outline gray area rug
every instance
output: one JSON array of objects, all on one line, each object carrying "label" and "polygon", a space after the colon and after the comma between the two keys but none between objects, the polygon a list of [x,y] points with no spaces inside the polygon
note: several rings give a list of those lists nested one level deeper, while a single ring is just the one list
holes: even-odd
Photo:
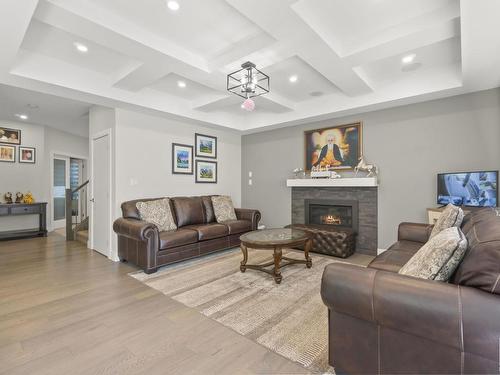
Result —
[{"label": "gray area rug", "polygon": [[[313,372],[333,373],[333,369],[328,365],[328,333],[327,310],[320,297],[320,286],[322,274],[325,266],[334,262],[345,262],[366,266],[373,257],[356,254],[346,260],[311,253],[314,266],[310,269],[300,264],[288,266],[282,269],[283,279],[281,285],[276,284],[271,276],[262,272],[248,269],[244,274],[239,271],[239,266],[242,256],[239,248],[225,252],[161,268],[157,273],[150,275],[140,272],[130,274],[136,279],[189,307],[194,308],[203,314],[277,353],[291,360],[299,363]],[[257,264],[269,261],[272,256],[271,251],[255,250],[249,249],[249,264]],[[303,253],[288,249],[283,255],[302,259]]]}]

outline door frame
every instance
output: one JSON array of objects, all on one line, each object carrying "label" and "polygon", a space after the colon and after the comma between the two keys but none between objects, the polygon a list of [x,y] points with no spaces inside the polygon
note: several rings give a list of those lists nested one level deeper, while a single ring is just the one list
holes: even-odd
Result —
[{"label": "door frame", "polygon": [[113,136],[112,129],[106,129],[92,135],[90,138],[90,156],[91,160],[90,177],[90,188],[89,205],[88,207],[90,224],[89,243],[89,248],[95,251],[94,248],[94,203],[90,199],[94,198],[94,156],[94,140],[108,136],[108,145],[109,171],[109,186],[108,190],[109,200],[109,206],[108,208],[110,221],[108,235],[108,247],[107,251],[109,259],[117,261],[117,256],[114,252],[114,247],[112,243],[113,233],[112,223],[111,222],[114,216],[113,213],[113,194],[112,196],[113,188],[113,165],[112,138]]},{"label": "door frame", "polygon": [[48,230],[49,232],[54,230],[54,208],[53,201],[54,197],[53,195],[54,161],[57,157],[55,156],[61,156],[65,157],[85,160],[88,165],[88,158],[90,157],[61,151],[53,150],[49,152],[50,158],[50,179],[49,183],[50,195],[50,200],[48,203],[50,215],[50,219],[48,221]]}]

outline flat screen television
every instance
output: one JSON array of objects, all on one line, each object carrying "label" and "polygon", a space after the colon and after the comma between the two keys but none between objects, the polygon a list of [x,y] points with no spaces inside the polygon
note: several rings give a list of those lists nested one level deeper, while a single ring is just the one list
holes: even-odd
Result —
[{"label": "flat screen television", "polygon": [[451,203],[458,206],[481,207],[496,207],[498,199],[498,171],[481,171],[477,172],[449,173],[438,174],[437,181],[437,203],[443,205]]}]

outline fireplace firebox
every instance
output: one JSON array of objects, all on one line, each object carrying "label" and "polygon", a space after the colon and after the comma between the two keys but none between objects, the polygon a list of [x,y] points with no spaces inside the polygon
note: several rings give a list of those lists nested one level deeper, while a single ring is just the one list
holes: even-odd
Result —
[{"label": "fireplace firebox", "polygon": [[358,229],[358,201],[336,200],[319,199],[315,200],[305,199],[305,224],[309,224],[320,225],[331,228],[336,227],[339,229],[349,229],[357,233]]}]

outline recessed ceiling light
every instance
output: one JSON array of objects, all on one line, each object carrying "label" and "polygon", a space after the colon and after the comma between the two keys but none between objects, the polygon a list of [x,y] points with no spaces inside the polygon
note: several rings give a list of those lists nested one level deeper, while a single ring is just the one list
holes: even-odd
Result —
[{"label": "recessed ceiling light", "polygon": [[27,120],[28,118],[29,117],[25,114],[15,114],[15,116],[22,120]]},{"label": "recessed ceiling light", "polygon": [[289,77],[289,81],[292,83],[298,82],[297,81],[298,79],[297,75],[293,75]]},{"label": "recessed ceiling light", "polygon": [[403,57],[401,61],[402,61],[403,64],[409,64],[413,62],[416,56],[416,54],[412,53],[414,54],[410,54]]},{"label": "recessed ceiling light", "polygon": [[180,6],[178,2],[176,1],[168,1],[167,4],[168,8],[173,11],[175,11],[179,10]]},{"label": "recessed ceiling light", "polygon": [[178,81],[177,84],[179,88],[184,88],[186,87],[186,83],[183,81]]},{"label": "recessed ceiling light", "polygon": [[80,52],[84,53],[88,52],[88,47],[85,45],[81,43],[77,42],[75,42],[74,45],[76,49]]}]

